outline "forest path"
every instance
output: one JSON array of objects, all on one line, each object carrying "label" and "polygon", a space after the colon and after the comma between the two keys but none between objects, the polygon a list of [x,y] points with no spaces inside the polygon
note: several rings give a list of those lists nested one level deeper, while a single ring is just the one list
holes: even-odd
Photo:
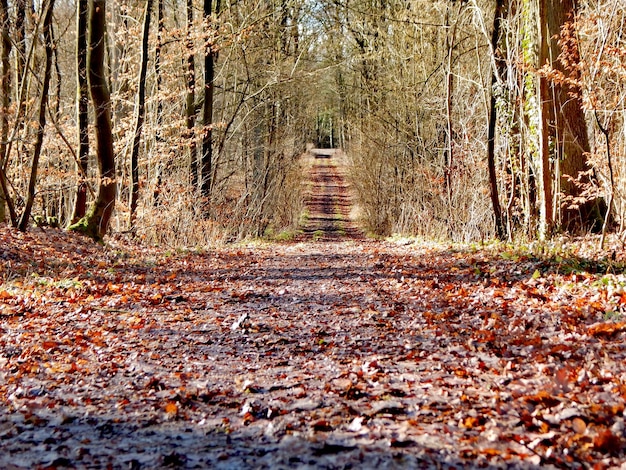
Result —
[{"label": "forest path", "polygon": [[112,469],[268,469],[523,468],[587,468],[600,461],[603,468],[618,468],[626,459],[625,411],[626,395],[625,301],[606,290],[626,278],[594,273],[559,274],[560,266],[511,251],[460,249],[401,241],[348,240],[273,244],[254,243],[193,252],[170,252],[111,241],[107,248],[55,229],[23,233],[0,226],[0,468],[10,470],[42,468]]},{"label": "forest path", "polygon": [[351,218],[353,202],[349,186],[346,179],[346,157],[340,149],[312,149],[305,155],[306,165],[309,169],[308,188],[305,197],[305,216],[301,229],[304,235],[303,239],[327,241],[333,241],[349,239],[358,240],[364,236]]}]

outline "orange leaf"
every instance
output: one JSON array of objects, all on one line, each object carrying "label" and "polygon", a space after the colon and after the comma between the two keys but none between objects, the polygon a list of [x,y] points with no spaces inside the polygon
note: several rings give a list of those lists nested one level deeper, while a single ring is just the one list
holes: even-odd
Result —
[{"label": "orange leaf", "polygon": [[50,350],[54,349],[58,347],[58,343],[55,341],[49,340],[45,340],[44,342],[43,340],[42,347],[46,350]]},{"label": "orange leaf", "polygon": [[616,334],[626,330],[626,321],[614,323],[612,322],[602,322],[591,325],[588,329],[588,333],[593,336],[600,337],[610,337],[616,335]]},{"label": "orange leaf", "polygon": [[481,424],[477,417],[473,417],[469,416],[463,421],[463,426],[469,429],[471,429]]},{"label": "orange leaf", "polygon": [[483,454],[489,456],[497,456],[501,454],[502,453],[499,449],[493,448],[486,448],[482,450],[482,452]]},{"label": "orange leaf", "polygon": [[168,402],[165,407],[165,412],[171,415],[174,415],[178,413],[178,405],[174,402]]}]

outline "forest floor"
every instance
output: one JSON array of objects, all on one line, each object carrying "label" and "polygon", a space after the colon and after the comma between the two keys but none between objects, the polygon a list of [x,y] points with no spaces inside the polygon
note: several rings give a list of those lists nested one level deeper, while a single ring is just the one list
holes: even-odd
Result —
[{"label": "forest floor", "polygon": [[537,255],[533,250],[503,245],[460,247],[401,240],[374,241],[358,236],[347,216],[349,207],[341,208],[347,189],[331,159],[323,160],[311,179],[335,187],[332,217],[323,216],[325,203],[311,196],[304,240],[283,244],[254,243],[207,250],[165,252],[110,239],[105,247],[55,229],[20,232],[0,226],[0,469],[306,468],[319,469],[458,468],[626,468],[624,408],[626,400],[626,276],[609,260],[582,256],[583,243]]}]

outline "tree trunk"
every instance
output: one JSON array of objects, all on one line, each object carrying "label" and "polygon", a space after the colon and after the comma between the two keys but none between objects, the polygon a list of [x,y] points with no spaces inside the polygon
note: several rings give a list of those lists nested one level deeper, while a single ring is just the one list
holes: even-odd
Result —
[{"label": "tree trunk", "polygon": [[464,3],[460,1],[457,12],[453,25],[450,24],[450,6],[446,12],[446,25],[449,30],[446,34],[446,100],[446,132],[447,136],[446,145],[444,151],[444,164],[445,182],[447,197],[448,210],[453,212],[452,203],[452,182],[453,170],[455,163],[454,149],[453,106],[454,84],[454,77],[452,72],[453,62],[453,53],[456,46],[456,32],[460,16]]},{"label": "tree trunk", "polygon": [[89,117],[88,113],[89,101],[89,87],[87,75],[87,27],[89,7],[88,0],[77,0],[77,37],[76,52],[77,74],[77,117],[79,141],[78,152],[78,161],[79,183],[75,201],[71,223],[73,224],[85,216],[87,199],[87,184],[86,179],[88,168],[89,146]]},{"label": "tree trunk", "polygon": [[187,25],[186,36],[186,52],[187,56],[186,63],[186,99],[185,116],[189,149],[191,184],[194,189],[197,189],[198,181],[198,171],[196,149],[196,139],[194,130],[196,118],[195,89],[195,58],[194,45],[192,35],[194,17],[193,10],[193,0],[186,0]]},{"label": "tree trunk", "polygon": [[453,153],[453,141],[452,104],[453,88],[454,84],[452,72],[452,62],[454,42],[454,34],[455,28],[450,26],[450,6],[448,6],[446,12],[445,24],[447,29],[446,38],[446,96],[445,100],[446,112],[446,142],[444,150],[444,165],[445,185],[447,200],[448,210],[452,212],[451,175],[454,156]]},{"label": "tree trunk", "polygon": [[54,0],[49,0],[44,14],[43,27],[43,33],[45,48],[45,67],[40,99],[36,132],[36,138],[34,146],[31,166],[31,170],[25,207],[18,224],[19,231],[25,231],[28,226],[35,197],[39,159],[42,148],[45,129],[49,87],[52,70],[52,64],[54,49],[52,30],[52,20],[54,4]]},{"label": "tree trunk", "polygon": [[[164,22],[164,0],[157,0],[157,37],[154,60],[154,67],[155,73],[157,105],[156,114],[156,126],[155,139],[157,144],[163,141],[163,137],[161,134],[161,127],[163,112],[163,105],[161,97],[162,83],[163,76],[161,68],[161,55],[164,42],[165,23]],[[163,173],[167,171],[168,162],[166,161],[162,166],[157,163],[154,169],[156,176],[156,183],[153,192],[153,205],[156,206],[159,204],[159,200],[162,183]]]},{"label": "tree trunk", "polygon": [[131,230],[135,227],[136,212],[139,195],[139,155],[142,131],[145,118],[145,105],[146,83],[149,47],[149,33],[153,0],[146,0],[145,17],[143,27],[141,52],[140,73],[139,73],[134,135],[131,157],[131,184],[130,207],[130,224]]},{"label": "tree trunk", "polygon": [[22,86],[22,82],[24,78],[25,63],[26,57],[26,0],[16,0],[16,4],[15,32],[16,36],[15,40],[16,50],[16,67],[17,85],[18,89]]},{"label": "tree trunk", "polygon": [[[208,204],[210,200],[213,183],[213,119],[215,63],[217,53],[213,42],[213,38],[209,36],[206,41],[205,45],[204,68],[204,92],[203,115],[202,163],[201,166],[201,193]],[[213,0],[204,0],[204,19],[208,26],[211,21],[211,15],[214,13],[218,14],[220,9],[220,0],[216,0],[215,11],[213,11]],[[209,30],[208,34],[212,34]]]},{"label": "tree trunk", "polygon": [[9,125],[8,114],[11,101],[10,99],[12,80],[11,71],[10,56],[12,48],[9,13],[9,9],[7,0],[0,0],[0,31],[1,37],[0,48],[0,64],[2,68],[2,74],[0,75],[1,85],[0,120],[0,222],[6,221],[6,213],[8,190],[4,171],[4,167],[7,156],[7,142],[9,134]]},{"label": "tree trunk", "polygon": [[[587,161],[587,156],[590,150],[586,123],[580,91],[570,84],[572,82],[551,81],[543,76],[541,98],[545,104],[542,114],[545,135],[543,151],[548,153],[547,140],[553,141],[555,150],[554,160],[558,163],[555,194],[561,194],[564,198],[564,202],[555,204],[560,213],[560,224],[563,229],[569,231],[581,231],[594,228],[599,229],[601,225],[595,201],[590,201],[572,206],[572,200],[581,196],[585,185],[592,183],[589,174],[590,167]],[[542,43],[540,61],[541,66],[546,64],[570,78],[579,78],[575,67],[567,67],[559,60],[562,52],[559,42],[561,29],[567,22],[572,21],[577,10],[577,0],[540,0],[541,7],[540,16],[543,20]],[[577,44],[571,44],[567,59],[570,63],[579,61]]]},{"label": "tree trunk", "polygon": [[503,221],[502,212],[499,199],[497,177],[495,163],[495,139],[497,115],[497,98],[495,88],[498,82],[498,76],[505,68],[503,65],[503,59],[499,50],[499,42],[501,26],[502,21],[506,12],[504,6],[504,0],[496,0],[496,8],[494,14],[494,21],[491,40],[492,50],[494,63],[492,69],[491,91],[488,130],[487,158],[490,189],[490,196],[495,219],[495,228],[497,239],[504,240],[506,232]]},{"label": "tree trunk", "polygon": [[162,140],[161,131],[161,126],[163,110],[162,100],[160,99],[162,87],[162,82],[163,76],[161,68],[161,56],[164,43],[165,24],[164,15],[164,0],[157,0],[157,41],[155,49],[155,56],[154,61],[156,88],[157,103],[156,118],[156,139],[158,143]]},{"label": "tree trunk", "polygon": [[77,223],[71,226],[70,229],[79,231],[96,240],[101,240],[107,231],[114,208],[116,197],[116,179],[111,118],[111,105],[104,64],[105,58],[106,6],[106,0],[91,0],[90,6],[89,29],[88,76],[91,96],[95,112],[96,146],[98,165],[100,179],[96,199],[85,216]]},{"label": "tree trunk", "polygon": [[539,239],[545,239],[552,231],[552,190],[551,177],[552,173],[546,153],[542,151],[542,143],[547,142],[544,132],[546,128],[542,123],[543,108],[545,104],[540,100],[542,86],[535,70],[539,67],[542,27],[543,29],[541,0],[522,0],[521,8],[522,26],[521,52],[523,63],[521,71],[521,83],[523,87],[523,98],[520,102],[521,155],[527,156],[529,166],[527,186],[528,216],[527,228],[530,234],[536,233]]}]

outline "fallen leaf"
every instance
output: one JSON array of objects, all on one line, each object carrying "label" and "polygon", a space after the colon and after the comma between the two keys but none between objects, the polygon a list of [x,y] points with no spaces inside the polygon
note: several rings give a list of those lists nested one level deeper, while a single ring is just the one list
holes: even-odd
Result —
[{"label": "fallen leaf", "polygon": [[176,402],[169,401],[165,406],[165,411],[167,414],[174,415],[178,413],[178,406]]}]

